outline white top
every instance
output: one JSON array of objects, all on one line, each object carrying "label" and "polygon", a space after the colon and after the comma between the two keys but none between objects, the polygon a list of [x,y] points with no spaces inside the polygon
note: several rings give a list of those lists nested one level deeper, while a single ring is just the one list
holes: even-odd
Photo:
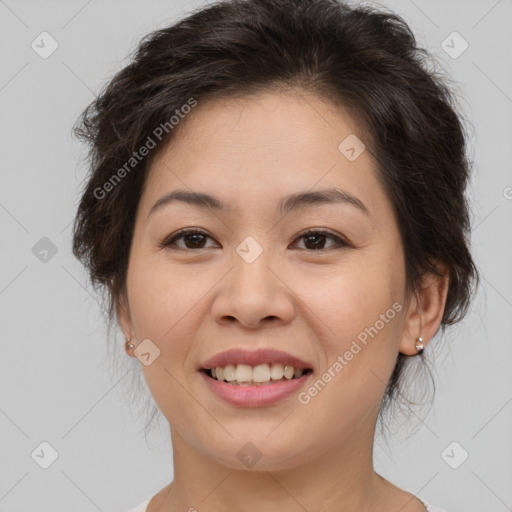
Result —
[{"label": "white top", "polygon": [[[139,505],[138,506],[127,511],[125,512],[146,512],[149,504],[153,496],[150,496]],[[422,502],[426,508],[428,512],[448,512],[443,509],[438,508],[427,504],[423,502]]]}]

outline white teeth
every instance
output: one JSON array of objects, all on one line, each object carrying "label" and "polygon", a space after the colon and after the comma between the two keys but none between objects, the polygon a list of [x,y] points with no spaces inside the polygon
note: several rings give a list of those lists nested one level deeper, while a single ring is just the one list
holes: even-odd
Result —
[{"label": "white teeth", "polygon": [[279,380],[283,378],[284,374],[284,368],[282,364],[273,364],[271,367],[271,376],[272,380]]},{"label": "white teeth", "polygon": [[241,364],[236,365],[235,378],[238,382],[250,382],[252,379],[253,371],[251,365]]},{"label": "white teeth", "polygon": [[294,375],[294,367],[286,365],[284,369],[284,375],[287,379],[291,379]]},{"label": "white teeth", "polygon": [[252,372],[252,380],[255,382],[266,382],[270,380],[270,369],[269,365],[265,363],[254,367],[253,371]]},{"label": "white teeth", "polygon": [[224,380],[225,380],[229,382],[236,380],[236,366],[232,364],[229,364],[224,367]]},{"label": "white teeth", "polygon": [[254,367],[246,364],[229,364],[224,367],[211,368],[213,378],[220,381],[226,381],[235,385],[239,385],[243,386],[264,384],[285,379],[288,380],[301,377],[304,372],[302,369],[296,369],[290,365],[285,366],[280,363],[270,364],[264,363]]}]

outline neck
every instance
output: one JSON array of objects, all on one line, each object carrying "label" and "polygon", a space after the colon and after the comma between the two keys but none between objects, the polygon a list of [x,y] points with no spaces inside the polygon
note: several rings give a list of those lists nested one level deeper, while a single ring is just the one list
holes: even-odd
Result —
[{"label": "neck", "polygon": [[172,434],[174,469],[175,477],[159,507],[153,510],[172,512],[180,510],[205,512],[223,510],[243,510],[247,512],[258,512],[269,509],[277,509],[281,512],[295,512],[300,509],[305,510],[341,511],[346,510],[386,510],[386,503],[391,503],[391,491],[396,495],[397,489],[374,471],[372,457],[374,428],[366,432],[359,431],[353,439],[346,440],[321,454],[289,469],[271,470],[257,470],[257,466],[247,470],[234,469],[217,462],[211,457],[192,446],[174,430]]}]

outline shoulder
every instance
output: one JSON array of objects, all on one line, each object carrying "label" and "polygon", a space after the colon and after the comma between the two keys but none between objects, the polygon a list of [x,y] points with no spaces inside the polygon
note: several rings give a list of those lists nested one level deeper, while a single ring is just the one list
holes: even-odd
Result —
[{"label": "shoulder", "polygon": [[[140,504],[133,508],[125,512],[146,512],[147,508],[148,505],[152,498],[152,496],[151,496],[146,499]],[[427,512],[449,512],[442,509],[441,509],[425,503],[425,507],[427,508]]]},{"label": "shoulder", "polygon": [[426,509],[427,507],[427,512],[449,512],[442,509],[438,508],[431,505],[425,504]]},{"label": "shoulder", "polygon": [[150,501],[152,498],[152,496],[151,496],[147,498],[141,503],[135,507],[130,509],[124,512],[146,512],[148,506]]}]

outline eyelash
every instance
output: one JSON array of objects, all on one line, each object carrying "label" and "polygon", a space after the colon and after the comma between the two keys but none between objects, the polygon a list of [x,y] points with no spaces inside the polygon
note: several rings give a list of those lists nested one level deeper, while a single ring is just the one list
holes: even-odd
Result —
[{"label": "eyelash", "polygon": [[[347,241],[328,231],[311,228],[296,236],[295,242],[296,241],[307,236],[314,235],[322,235],[335,241],[337,246],[326,249],[300,249],[309,252],[317,253],[329,251],[335,249],[340,249],[350,247],[350,245]],[[176,241],[182,238],[186,235],[191,235],[198,234],[212,239],[208,234],[200,230],[193,228],[184,228],[173,235],[169,238],[163,240],[159,245],[159,247],[171,250],[195,251],[203,249],[210,249],[208,248],[200,248],[194,249],[177,247],[173,247]]]}]

